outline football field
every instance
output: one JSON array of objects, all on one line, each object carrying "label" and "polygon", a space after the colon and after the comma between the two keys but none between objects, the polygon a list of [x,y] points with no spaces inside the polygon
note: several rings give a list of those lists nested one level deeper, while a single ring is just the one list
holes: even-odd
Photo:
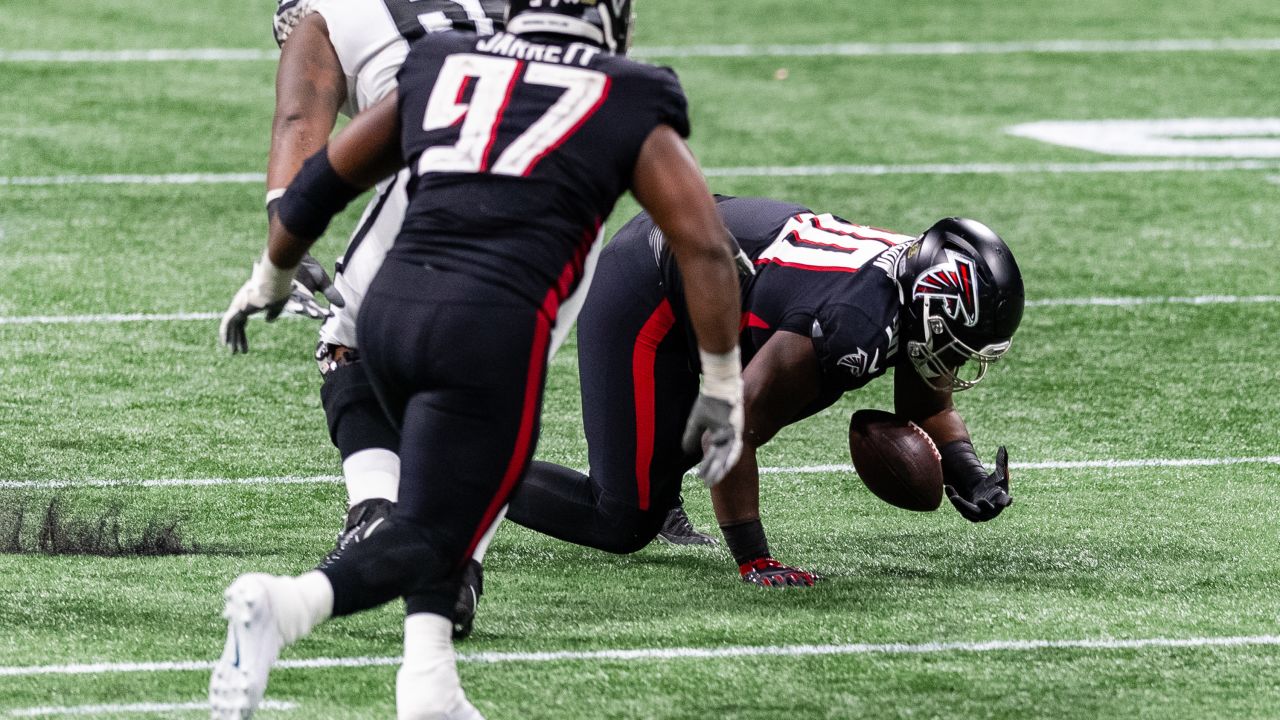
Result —
[{"label": "football field", "polygon": [[[860,223],[915,234],[945,215],[973,216],[997,230],[1016,253],[1029,303],[1011,350],[979,387],[955,398],[985,462],[1008,446],[1015,504],[990,524],[972,525],[952,510],[912,514],[877,501],[848,466],[847,425],[853,410],[892,407],[891,381],[876,382],[781,435],[760,451],[763,517],[775,556],[826,576],[815,589],[768,591],[741,583],[728,551],[653,545],[631,556],[610,556],[504,525],[489,552],[475,635],[458,646],[463,686],[489,719],[580,718],[1280,718],[1280,279],[1280,16],[1273,0],[965,0],[735,0],[637,0],[636,55],[677,69],[691,103],[692,145],[716,193],[783,198]],[[217,321],[265,242],[264,173],[275,90],[271,0],[0,2],[0,551],[0,717],[200,718],[211,665],[223,646],[222,589],[241,571],[303,572],[331,547],[346,498],[319,401],[312,321],[250,322],[250,355],[232,357],[216,346]],[[400,602],[327,624],[281,655],[262,718],[392,718],[403,609]],[[538,458],[586,466],[573,342],[552,361]],[[178,554],[97,556],[54,549],[45,517],[52,502],[66,528],[118,525],[125,540],[178,536]],[[312,252],[331,264],[358,216],[353,206]],[[715,528],[706,490],[690,476],[683,497],[697,526]],[[638,207],[626,198],[607,225],[616,230]]]}]

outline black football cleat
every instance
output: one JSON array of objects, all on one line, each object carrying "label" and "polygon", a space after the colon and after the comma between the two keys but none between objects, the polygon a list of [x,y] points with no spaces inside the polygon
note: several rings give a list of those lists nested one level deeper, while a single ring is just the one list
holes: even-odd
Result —
[{"label": "black football cleat", "polygon": [[462,583],[454,610],[454,615],[452,636],[453,640],[463,640],[471,634],[479,600],[483,593],[483,565],[478,561],[471,559],[463,572]]},{"label": "black football cleat", "polygon": [[658,535],[660,539],[674,545],[692,545],[715,546],[719,544],[717,539],[696,529],[685,511],[684,512],[682,501],[670,510]]},{"label": "black football cleat", "polygon": [[394,506],[390,500],[379,498],[372,498],[353,505],[348,511],[344,528],[338,535],[334,549],[329,552],[316,568],[321,569],[329,566],[347,550],[350,546],[363,540],[378,528],[389,516]]}]

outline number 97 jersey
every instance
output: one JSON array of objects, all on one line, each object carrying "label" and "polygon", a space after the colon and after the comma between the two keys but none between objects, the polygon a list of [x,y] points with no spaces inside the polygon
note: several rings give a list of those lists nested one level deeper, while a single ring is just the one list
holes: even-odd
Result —
[{"label": "number 97 jersey", "polygon": [[683,137],[689,136],[686,100],[674,72],[611,55],[594,46],[575,42],[532,42],[506,32],[491,36],[431,35],[415,43],[399,75],[402,152],[414,176],[408,213],[392,254],[448,271],[465,273],[509,289],[540,305],[548,289],[576,283],[582,259],[620,195],[630,187],[640,148],[657,125],[668,124]]}]

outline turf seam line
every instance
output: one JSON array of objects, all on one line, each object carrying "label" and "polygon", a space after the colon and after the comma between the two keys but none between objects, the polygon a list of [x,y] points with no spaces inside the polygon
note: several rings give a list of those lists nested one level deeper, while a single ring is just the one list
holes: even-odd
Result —
[{"label": "turf seam line", "polygon": [[[0,481],[0,490],[25,489],[194,487],[238,485],[248,486],[334,483],[342,483],[343,477],[336,475],[269,477],[268,476],[241,478],[183,478],[136,480],[104,479],[54,480],[10,479]],[[1183,459],[1165,458],[1022,462],[1011,462],[1010,468],[1016,470],[1046,470],[1204,467],[1256,464],[1267,465],[1280,465],[1280,456],[1256,457],[1194,458]],[[827,465],[764,467],[759,468],[760,474],[813,474],[842,472],[853,473],[855,468],[848,464],[829,464]]]},{"label": "turf seam line", "polygon": [[[895,643],[872,644],[868,643],[809,645],[648,648],[572,651],[459,653],[458,661],[464,663],[491,664],[514,662],[616,661],[853,655],[906,654],[929,654],[955,652],[975,653],[1048,650],[1125,650],[1268,646],[1280,645],[1280,635],[1172,638],[1037,640],[1000,640],[957,642]],[[138,673],[212,670],[213,661],[106,663],[0,667],[0,676],[79,675],[113,673]],[[276,669],[355,668],[398,665],[401,657],[377,657],[318,658],[281,660],[274,665]]]},{"label": "turf seam line", "polygon": [[[700,44],[680,46],[639,46],[630,53],[638,57],[691,59],[698,58],[938,56],[1034,54],[1136,54],[1190,52],[1280,52],[1280,38],[1218,38],[1212,39],[1089,40],[1080,39],[971,42],[899,42],[877,43],[843,42],[791,44]],[[0,63],[77,63],[202,61],[209,62],[275,61],[279,54],[277,50],[256,48],[161,48],[155,49],[83,50],[0,50]]]},{"label": "turf seam line", "polygon": [[[880,164],[843,164],[821,165],[708,167],[702,169],[708,178],[875,176],[906,175],[1113,174],[1118,173],[1272,171],[1280,170],[1280,160],[1269,159],[1202,160],[1189,159],[1073,162],[1027,162]],[[0,176],[0,187],[51,187],[75,185],[142,185],[259,184],[265,182],[265,174],[249,172],[223,173],[111,174],[77,174],[38,176]]]}]

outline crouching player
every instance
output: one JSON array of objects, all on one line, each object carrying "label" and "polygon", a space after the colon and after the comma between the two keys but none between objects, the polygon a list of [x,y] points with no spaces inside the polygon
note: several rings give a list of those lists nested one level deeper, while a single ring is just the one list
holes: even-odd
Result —
[{"label": "crouching player", "polygon": [[[1008,349],[1024,309],[1021,274],[1006,243],[986,226],[972,220],[948,217],[915,238],[859,225],[797,205],[761,198],[718,198],[720,215],[757,270],[743,282],[740,346],[744,370],[746,418],[743,455],[712,495],[718,522],[744,581],[766,586],[812,585],[817,576],[773,559],[760,518],[757,450],[779,431],[832,405],[837,399],[894,369],[895,411],[920,425],[941,449],[947,495],[960,514],[973,522],[989,521],[1009,505],[1007,453],[1000,447],[992,474],[984,469],[952,400],[953,393],[973,387]],[[683,420],[698,394],[698,357],[690,341],[684,286],[660,230],[643,213],[623,227],[605,249],[579,325],[578,350],[590,476],[556,465],[537,461],[510,503],[509,520],[561,539],[615,553],[634,552],[650,541],[677,496],[681,478],[699,457],[682,449]]]}]

